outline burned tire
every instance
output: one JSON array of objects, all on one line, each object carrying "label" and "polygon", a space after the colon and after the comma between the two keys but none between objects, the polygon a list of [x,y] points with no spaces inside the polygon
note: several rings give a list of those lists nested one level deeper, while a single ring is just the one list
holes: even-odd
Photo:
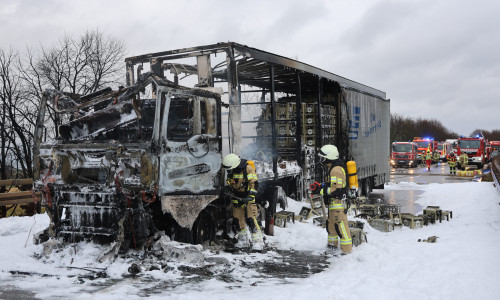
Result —
[{"label": "burned tire", "polygon": [[216,224],[215,219],[213,215],[209,209],[204,209],[200,214],[196,220],[193,226],[192,233],[193,231],[193,240],[195,244],[201,244],[209,240],[215,240],[216,230]]}]

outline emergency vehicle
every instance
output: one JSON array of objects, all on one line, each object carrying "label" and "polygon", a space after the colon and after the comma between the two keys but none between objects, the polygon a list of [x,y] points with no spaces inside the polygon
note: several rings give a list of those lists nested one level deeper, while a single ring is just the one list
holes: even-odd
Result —
[{"label": "emergency vehicle", "polygon": [[491,149],[490,157],[493,158],[495,156],[500,155],[500,141],[490,141]]},{"label": "emergency vehicle", "polygon": [[467,154],[468,158],[468,164],[473,165],[477,165],[480,169],[486,163],[488,162],[489,154],[487,150],[487,145],[488,141],[481,135],[477,135],[474,137],[467,138],[461,137],[458,140],[457,155],[459,156],[463,152]]},{"label": "emergency vehicle", "polygon": [[457,151],[458,139],[446,139],[445,142],[447,142],[451,144],[451,152],[457,153]]},{"label": "emergency vehicle", "polygon": [[447,142],[438,142],[437,149],[438,152],[440,156],[440,160],[444,162],[448,159],[447,158],[451,151],[451,144]]},{"label": "emergency vehicle", "polygon": [[413,142],[417,144],[418,148],[418,158],[420,161],[424,155],[425,157],[425,154],[428,148],[431,152],[434,152],[437,148],[437,142],[430,138],[414,137],[414,138]]},{"label": "emergency vehicle", "polygon": [[391,157],[390,162],[391,166],[403,166],[414,167],[418,166],[418,145],[413,142],[393,142],[391,149]]}]

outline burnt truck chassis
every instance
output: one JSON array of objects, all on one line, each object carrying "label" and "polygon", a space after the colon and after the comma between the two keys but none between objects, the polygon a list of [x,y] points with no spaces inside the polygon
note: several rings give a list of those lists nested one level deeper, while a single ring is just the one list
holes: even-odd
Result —
[{"label": "burnt truck chassis", "polygon": [[[107,89],[82,97],[51,90],[44,91],[37,123],[34,156],[35,189],[42,192],[42,201],[50,215],[49,236],[62,238],[69,241],[88,239],[105,242],[118,241],[122,248],[135,247],[146,244],[157,232],[164,231],[174,240],[198,243],[218,237],[227,238],[232,225],[231,204],[223,189],[224,175],[220,167],[222,152],[221,107],[226,106],[234,117],[229,120],[232,130],[229,139],[232,152],[241,153],[241,138],[258,138],[241,136],[241,95],[240,84],[255,87],[270,95],[272,152],[271,163],[257,168],[260,185],[258,201],[268,224],[275,212],[278,204],[284,208],[287,195],[299,200],[306,198],[308,184],[320,176],[321,171],[313,150],[298,142],[289,153],[297,168],[287,169],[278,152],[276,141],[280,136],[276,129],[277,100],[274,93],[294,94],[297,109],[295,137],[302,141],[301,112],[303,98],[310,97],[321,107],[325,93],[334,94],[332,104],[337,110],[335,139],[330,141],[324,139],[322,131],[316,133],[316,147],[326,143],[336,144],[343,159],[351,158],[350,148],[349,115],[346,103],[350,97],[385,100],[385,93],[303,63],[235,43],[220,43],[213,45],[175,50],[127,58],[127,87],[117,91]],[[389,173],[375,163],[357,169],[363,193],[369,192],[371,187],[383,185]],[[56,114],[69,116],[58,128],[59,135],[55,142],[41,143],[44,131],[45,109],[50,99]],[[178,82],[180,73],[199,76],[194,88],[182,87]],[[210,55],[226,54],[226,69],[210,67]],[[214,87],[216,83],[227,82],[229,105],[224,105],[221,100],[221,93]],[[169,59],[194,58],[198,61],[195,65],[170,63]],[[152,86],[153,99],[140,99],[141,94],[148,85]],[[175,122],[176,116],[185,113],[185,106],[192,116]],[[315,125],[322,127],[321,109],[317,110]],[[143,63],[150,63],[151,72],[141,74]],[[174,73],[174,80],[170,81],[163,74],[168,70]]]},{"label": "burnt truck chassis", "polygon": [[[187,103],[185,97],[194,97],[189,101],[195,106],[200,106],[194,99],[198,97],[206,100],[205,114],[220,110],[221,103],[219,94],[200,89],[190,89],[177,86],[153,74],[148,73],[141,76],[135,85],[117,92],[107,91],[80,98],[54,90],[45,90],[37,122],[35,149],[35,179],[34,188],[42,193],[42,204],[46,207],[51,219],[49,237],[60,237],[68,241],[90,239],[101,242],[119,241],[125,247],[142,245],[160,230],[166,230],[174,239],[198,243],[208,239],[214,239],[217,220],[226,220],[227,203],[221,195],[222,173],[220,167],[220,154],[221,142],[220,119],[204,120],[205,127],[196,129],[200,133],[178,142],[168,142],[162,137],[167,135],[175,141],[175,134],[184,137],[192,119],[180,119],[170,127],[155,122],[155,115],[167,114],[164,94],[175,94],[177,98],[167,96],[175,109],[177,101],[182,106]],[[70,114],[70,120],[59,126],[59,137],[53,142],[41,143],[44,128],[45,112],[49,99],[58,115]],[[140,91],[149,84],[154,84],[158,95],[163,97],[161,106],[152,105],[156,100],[139,98]],[[177,164],[177,169],[160,166],[161,155],[172,164]],[[178,201],[170,201],[170,208],[162,204],[162,198],[173,197]],[[177,188],[167,189],[158,182],[172,182]],[[188,183],[185,177],[195,178]],[[201,109],[192,107],[191,112]],[[184,159],[187,155],[192,159]],[[180,157],[182,161],[174,161]]]}]

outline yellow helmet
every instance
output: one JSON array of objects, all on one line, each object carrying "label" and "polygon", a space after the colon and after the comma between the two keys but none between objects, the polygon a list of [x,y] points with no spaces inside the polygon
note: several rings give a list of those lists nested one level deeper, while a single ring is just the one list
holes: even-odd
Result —
[{"label": "yellow helmet", "polygon": [[226,170],[230,170],[235,168],[238,167],[241,161],[240,157],[237,155],[233,153],[231,153],[224,157],[222,161],[222,168],[223,166]]}]

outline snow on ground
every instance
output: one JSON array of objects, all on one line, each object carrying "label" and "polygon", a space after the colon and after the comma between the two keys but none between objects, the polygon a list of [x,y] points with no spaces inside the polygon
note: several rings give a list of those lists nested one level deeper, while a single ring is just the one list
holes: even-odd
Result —
[{"label": "snow on ground", "polygon": [[[18,289],[31,291],[37,299],[69,298],[74,299],[142,299],[144,295],[152,299],[288,299],[497,299],[500,292],[500,254],[500,196],[491,183],[477,182],[420,185],[405,182],[397,184],[387,184],[386,189],[424,190],[418,201],[421,206],[439,205],[443,210],[453,210],[453,219],[414,230],[405,227],[388,233],[380,232],[366,225],[368,242],[356,247],[350,255],[329,258],[330,266],[324,271],[306,278],[287,278],[279,280],[263,278],[256,271],[243,266],[267,260],[280,260],[275,252],[247,255],[204,251],[204,255],[228,261],[218,267],[228,272],[236,281],[225,281],[218,278],[178,282],[182,272],[174,270],[166,273],[160,270],[143,272],[146,280],[128,276],[131,258],[120,258],[112,262],[96,263],[95,258],[104,248],[89,244],[81,244],[65,248],[47,257],[41,256],[42,246],[32,244],[32,234],[48,226],[49,221],[46,215],[0,219],[0,298],[6,298],[1,290]],[[279,249],[303,251],[319,254],[325,249],[327,231],[311,223],[296,223],[286,228],[275,228],[275,236],[267,238],[268,242]],[[79,280],[76,275],[86,272],[77,268],[106,268],[109,279]],[[297,212],[307,204],[290,201],[288,210]],[[41,276],[12,276],[11,271],[34,272]],[[438,236],[437,243],[416,242],[431,236]],[[155,293],[144,294],[144,289],[150,286]]]}]

